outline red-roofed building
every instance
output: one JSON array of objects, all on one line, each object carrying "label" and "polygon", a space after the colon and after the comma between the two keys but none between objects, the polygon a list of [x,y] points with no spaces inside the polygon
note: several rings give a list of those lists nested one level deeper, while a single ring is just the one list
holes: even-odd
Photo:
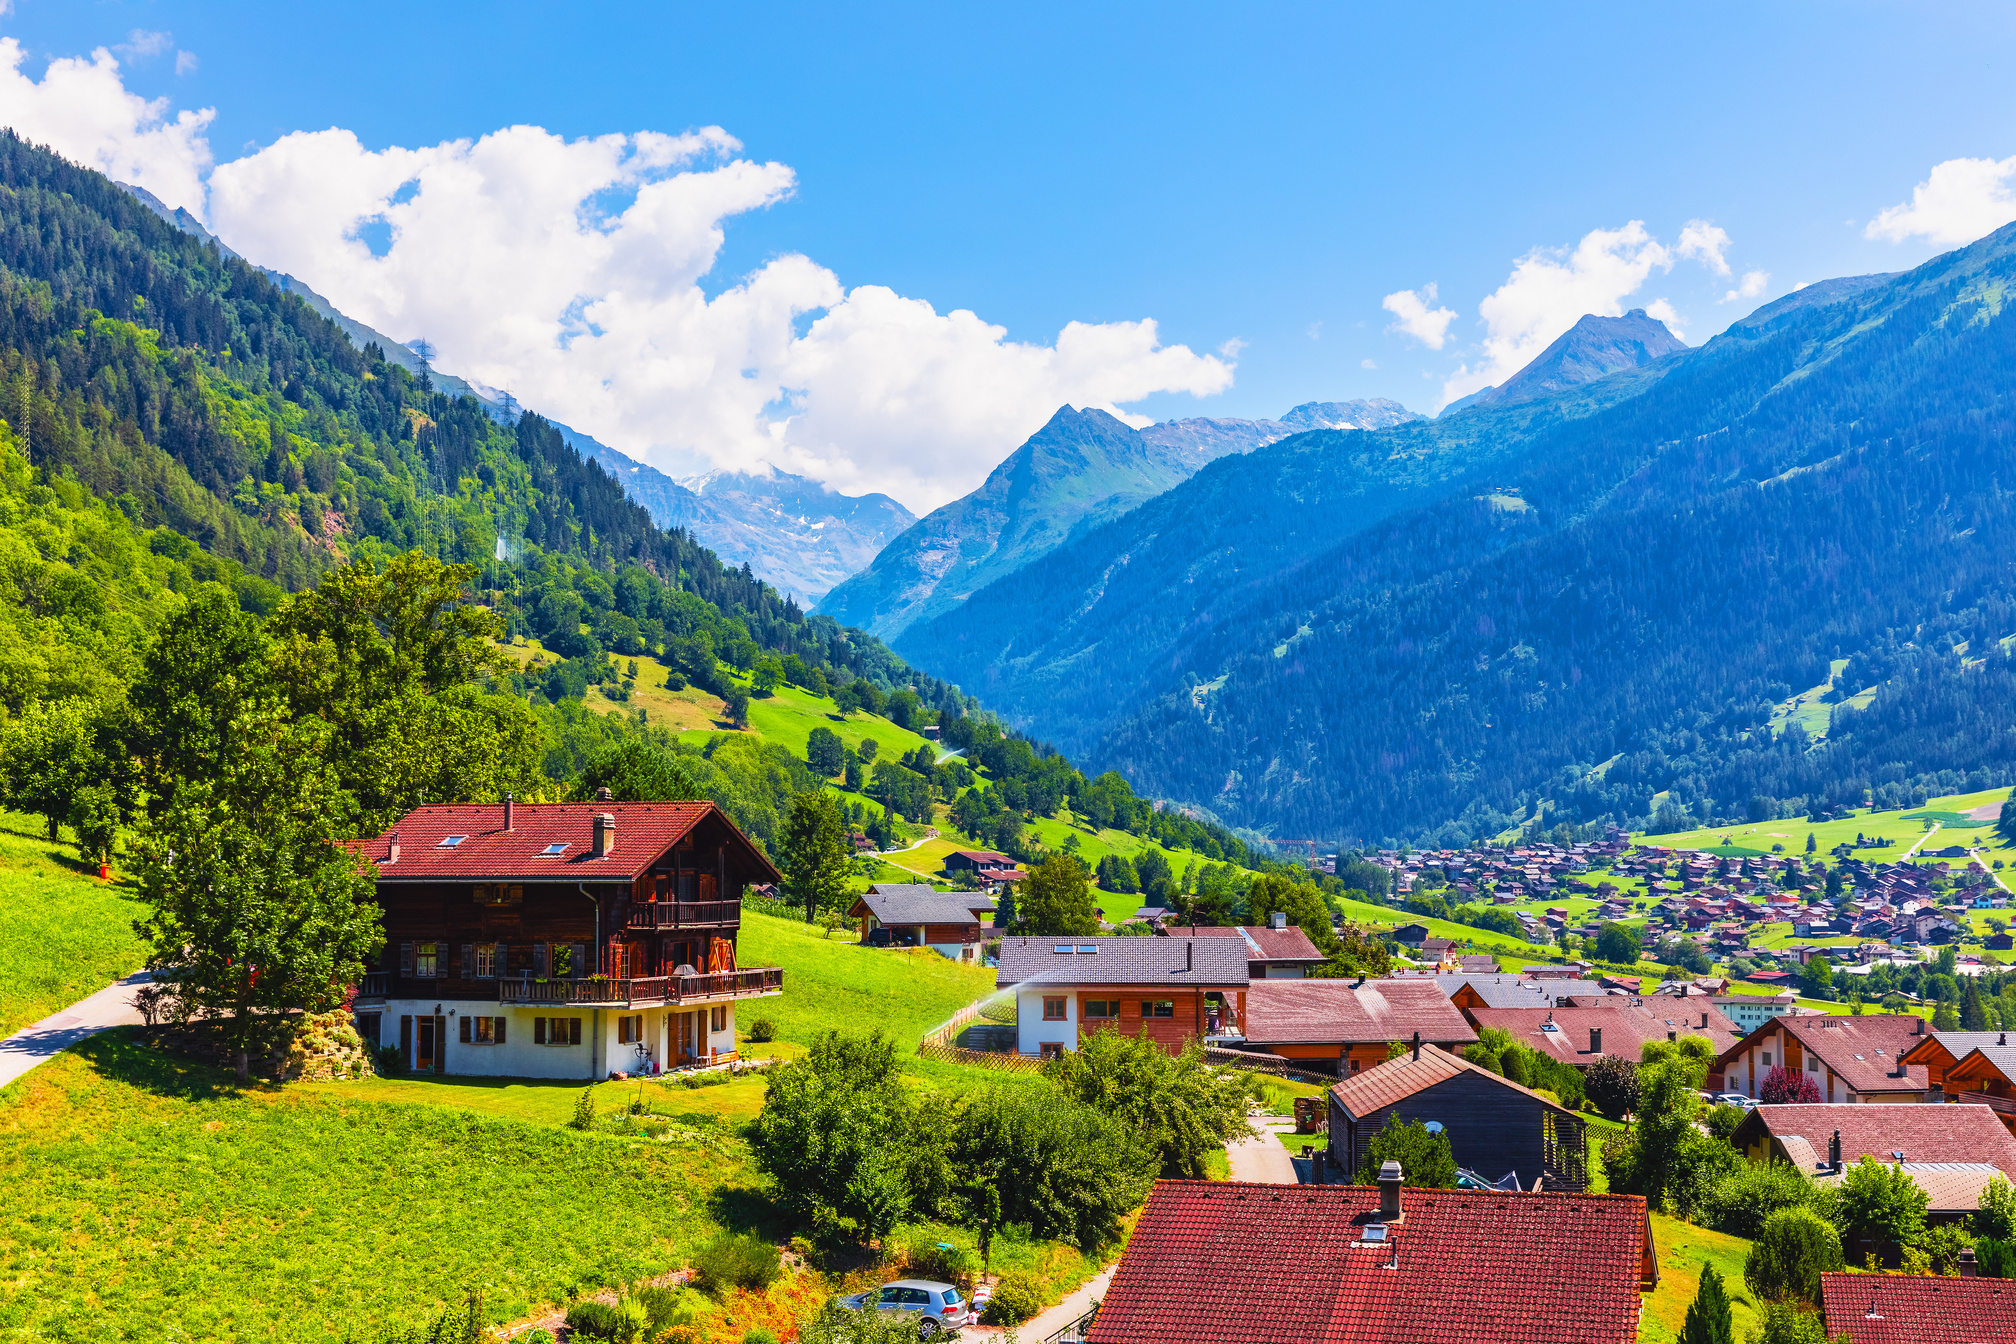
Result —
[{"label": "red-roofed building", "polygon": [[1287,925],[1284,918],[1277,913],[1273,924],[1266,926],[1189,926],[1165,924],[1162,931],[1166,936],[1239,938],[1247,947],[1250,979],[1300,979],[1327,963],[1327,959],[1300,928]]},{"label": "red-roofed building", "polygon": [[1772,1068],[1803,1072],[1813,1082],[1824,1102],[1857,1103],[1921,1103],[1927,1100],[1928,1076],[1923,1064],[1906,1064],[1902,1057],[1920,1043],[1927,1030],[1925,1019],[1903,1013],[1771,1018],[1723,1052],[1709,1070],[1708,1085],[1711,1090],[1728,1090],[1758,1098]]},{"label": "red-roofed building", "polygon": [[2016,1142],[1989,1107],[1967,1104],[1900,1107],[1842,1103],[1768,1104],[1755,1107],[1731,1134],[1730,1143],[1754,1162],[1788,1161],[1809,1176],[1832,1164],[1835,1136],[1839,1136],[1839,1160],[1851,1166],[1867,1155],[1879,1160],[1927,1163],[1991,1163],[2016,1178]]},{"label": "red-roofed building", "polygon": [[1391,1043],[1421,1041],[1454,1048],[1477,1041],[1476,1033],[1434,979],[1423,978],[1353,981],[1340,979],[1254,980],[1248,985],[1244,1035],[1246,1045],[1346,1076],[1384,1063]]},{"label": "red-roofed building", "polygon": [[408,1068],[418,1072],[587,1079],[717,1059],[735,1050],[734,1002],[782,992],[781,970],[739,966],[736,951],[744,886],[782,880],[773,866],[712,803],[620,803],[606,800],[584,804],[435,806],[409,813],[385,834],[351,845],[377,872],[377,900],[385,911],[386,942],[378,963],[360,982],[354,1012],[367,1041],[400,1047]]},{"label": "red-roofed building", "polygon": [[1606,1054],[1637,1062],[1646,1043],[1686,1036],[1706,1036],[1718,1053],[1740,1039],[1740,1033],[1719,1010],[1706,1006],[1706,999],[1640,998],[1618,995],[1588,997],[1576,995],[1559,999],[1555,1007],[1466,1007],[1463,1014],[1479,1032],[1488,1027],[1506,1031],[1515,1041],[1559,1061],[1584,1069]]},{"label": "red-roofed building", "polygon": [[1856,1275],[1833,1273],[1821,1275],[1821,1306],[1825,1330],[1830,1337],[1845,1334],[1857,1344],[2016,1344],[2016,1280],[1915,1275]]},{"label": "red-roofed building", "polygon": [[1657,1262],[1645,1205],[1638,1197],[1402,1189],[1396,1179],[1385,1186],[1291,1186],[1183,1181],[1159,1182],[1141,1214],[1089,1333],[1091,1344],[1421,1344],[1635,1344],[1642,1294],[1657,1284]]}]

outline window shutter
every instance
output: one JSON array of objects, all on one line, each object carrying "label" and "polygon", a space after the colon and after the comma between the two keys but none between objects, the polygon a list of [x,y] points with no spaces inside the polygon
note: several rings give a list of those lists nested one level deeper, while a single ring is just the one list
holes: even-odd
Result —
[{"label": "window shutter", "polygon": [[579,1045],[581,1041],[580,1027],[581,1019],[577,1017],[568,1018],[568,1045]]},{"label": "window shutter", "polygon": [[548,975],[549,960],[548,947],[545,943],[534,944],[533,967],[535,976],[544,977]]},{"label": "window shutter", "polygon": [[534,1019],[535,1035],[534,1045],[543,1045],[547,1043],[547,1019],[542,1016]]},{"label": "window shutter", "polygon": [[494,1028],[495,1042],[500,1045],[506,1044],[506,1030],[507,1018],[502,1015],[494,1019]]},{"label": "window shutter", "polygon": [[494,961],[494,973],[499,978],[505,977],[508,973],[508,944],[500,942],[495,944]]},{"label": "window shutter", "polygon": [[476,975],[475,949],[473,944],[462,944],[460,950],[459,977],[465,979],[473,979]]},{"label": "window shutter", "polygon": [[400,946],[400,972],[402,976],[411,977],[414,973],[414,945],[410,942],[402,942]]},{"label": "window shutter", "polygon": [[459,1038],[462,1043],[472,1043],[472,1017],[463,1014],[460,1018]]},{"label": "window shutter", "polygon": [[574,977],[578,978],[599,972],[599,967],[591,970],[587,968],[586,957],[587,945],[579,943],[572,945],[572,973]]}]

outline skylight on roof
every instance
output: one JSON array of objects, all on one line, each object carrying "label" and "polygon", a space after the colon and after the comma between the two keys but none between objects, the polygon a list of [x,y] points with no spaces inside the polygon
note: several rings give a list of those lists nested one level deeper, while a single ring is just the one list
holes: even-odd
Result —
[{"label": "skylight on roof", "polygon": [[557,857],[563,854],[569,846],[567,842],[557,842],[547,845],[540,853],[539,857]]},{"label": "skylight on roof", "polygon": [[1084,944],[1075,946],[1077,955],[1096,955],[1099,950],[1097,944]]},{"label": "skylight on roof", "polygon": [[1382,1242],[1386,1241],[1389,1229],[1387,1225],[1375,1223],[1364,1226],[1361,1230],[1360,1239],[1364,1242]]},{"label": "skylight on roof", "polygon": [[445,837],[440,841],[437,847],[444,848],[454,848],[466,840],[468,836],[461,834],[453,834]]}]

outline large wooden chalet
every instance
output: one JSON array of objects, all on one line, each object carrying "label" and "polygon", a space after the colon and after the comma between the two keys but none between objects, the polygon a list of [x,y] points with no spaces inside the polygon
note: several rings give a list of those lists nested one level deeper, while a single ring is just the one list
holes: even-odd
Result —
[{"label": "large wooden chalet", "polygon": [[377,870],[377,899],[385,911],[386,941],[376,964],[359,984],[354,1013],[367,1041],[399,1047],[408,1068],[416,1072],[587,1079],[709,1062],[734,1052],[736,1001],[782,993],[781,969],[742,967],[736,954],[744,887],[782,880],[773,866],[712,803],[619,803],[605,799],[583,804],[433,806],[410,813],[384,834],[355,846]]}]

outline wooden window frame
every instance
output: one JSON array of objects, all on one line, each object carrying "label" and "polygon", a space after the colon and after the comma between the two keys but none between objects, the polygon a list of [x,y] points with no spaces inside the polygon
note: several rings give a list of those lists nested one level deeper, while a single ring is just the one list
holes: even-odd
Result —
[{"label": "wooden window frame", "polygon": [[1066,1022],[1070,1021],[1069,1008],[1069,996],[1044,996],[1042,1000],[1042,1021],[1047,1022]]},{"label": "wooden window frame", "polygon": [[437,941],[426,941],[414,943],[413,974],[415,978],[426,979],[441,978],[440,972],[441,944]]},{"label": "wooden window frame", "polygon": [[1174,1019],[1174,1000],[1142,1000],[1141,1005],[1141,1015],[1144,1020]]},{"label": "wooden window frame", "polygon": [[[1112,999],[1088,999],[1083,1001],[1081,1009],[1081,1019],[1086,1022],[1101,1021],[1117,1021],[1121,1016],[1121,1001]],[[1096,1004],[1101,1011],[1093,1011]]]}]

